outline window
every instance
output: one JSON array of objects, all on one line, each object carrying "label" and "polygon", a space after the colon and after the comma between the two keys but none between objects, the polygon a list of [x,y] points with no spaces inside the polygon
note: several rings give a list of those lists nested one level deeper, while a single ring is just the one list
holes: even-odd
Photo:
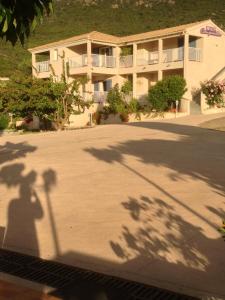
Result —
[{"label": "window", "polygon": [[99,90],[99,83],[100,82],[96,81],[94,83],[94,92],[98,92]]},{"label": "window", "polygon": [[105,80],[103,83],[103,89],[106,93],[107,92],[112,88],[112,81],[110,78],[109,80]]},{"label": "window", "polygon": [[56,61],[58,60],[58,49],[54,49],[53,54],[53,60]]},{"label": "window", "polygon": [[196,48],[197,46],[197,39],[194,37],[190,37],[189,42],[189,47]]}]

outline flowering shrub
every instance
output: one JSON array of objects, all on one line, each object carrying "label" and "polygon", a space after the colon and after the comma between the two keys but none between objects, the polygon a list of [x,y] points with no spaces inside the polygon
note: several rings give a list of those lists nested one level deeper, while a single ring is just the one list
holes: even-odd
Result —
[{"label": "flowering shrub", "polygon": [[210,106],[219,105],[220,105],[224,102],[225,88],[225,83],[223,82],[209,80],[202,83],[201,84],[201,88],[203,93],[206,97],[207,104]]}]

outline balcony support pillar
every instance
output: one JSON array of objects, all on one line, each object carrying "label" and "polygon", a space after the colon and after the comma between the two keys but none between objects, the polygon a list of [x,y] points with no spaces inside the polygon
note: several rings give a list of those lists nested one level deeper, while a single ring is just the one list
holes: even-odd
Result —
[{"label": "balcony support pillar", "polygon": [[133,43],[133,67],[135,68],[137,65],[137,44],[135,43]]},{"label": "balcony support pillar", "polygon": [[162,72],[163,68],[163,39],[159,39],[158,42],[158,62],[159,66],[158,71],[158,81],[162,80],[163,78],[163,70]]},{"label": "balcony support pillar", "polygon": [[92,56],[91,42],[89,39],[87,42],[87,61],[88,67],[90,67],[91,69],[92,63],[92,58],[91,54]]},{"label": "balcony support pillar", "polygon": [[32,70],[33,76],[37,75],[37,71],[36,58],[36,54],[32,53]]},{"label": "balcony support pillar", "polygon": [[190,35],[186,34],[184,36],[184,77],[186,80],[187,76],[188,69],[189,55],[189,36]]},{"label": "balcony support pillar", "polygon": [[133,98],[137,98],[137,73],[133,73]]},{"label": "balcony support pillar", "polygon": [[158,70],[158,81],[162,80],[163,78],[163,71],[162,70]]}]

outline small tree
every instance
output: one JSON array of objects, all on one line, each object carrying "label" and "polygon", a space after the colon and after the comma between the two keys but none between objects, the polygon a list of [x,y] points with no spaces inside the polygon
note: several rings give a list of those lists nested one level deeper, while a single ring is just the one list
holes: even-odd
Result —
[{"label": "small tree", "polygon": [[207,103],[209,106],[220,105],[223,103],[224,103],[225,85],[225,83],[217,81],[211,80],[207,80],[209,81],[202,82],[201,85],[201,89],[206,98]]},{"label": "small tree", "polygon": [[54,119],[57,125],[57,127],[61,129],[65,127],[66,124],[69,124],[69,118],[71,114],[79,114],[84,112],[86,108],[90,107],[92,103],[91,101],[86,101],[80,94],[79,90],[80,86],[86,83],[88,79],[86,77],[82,77],[78,79],[74,80],[69,83],[66,80],[63,76],[60,82],[51,82],[51,86],[54,96],[56,100],[56,104],[57,110],[56,108]]},{"label": "small tree", "polygon": [[34,115],[38,116],[42,120],[50,120],[55,122],[58,128],[62,129],[69,122],[69,118],[71,114],[83,113],[85,109],[91,105],[91,102],[86,102],[81,96],[79,92],[79,87],[86,79],[73,80],[71,83],[67,83],[65,79],[63,79],[59,82],[54,82],[52,78],[46,80],[18,75],[12,78],[7,84],[0,86],[0,112],[5,113],[12,113],[14,117],[22,118],[29,117],[31,120]]},{"label": "small tree", "polygon": [[16,117],[22,118],[27,117],[32,117],[34,114],[40,118],[50,117],[56,109],[55,101],[55,97],[51,89],[51,85],[49,80],[44,80],[32,78],[31,76],[21,76],[21,74],[16,74],[12,79],[8,81],[6,85],[0,87],[0,96],[1,108],[2,112],[7,113],[12,113]]},{"label": "small tree", "polygon": [[154,110],[160,112],[168,110],[175,102],[176,100],[180,101],[187,90],[186,87],[186,82],[184,78],[180,76],[176,75],[174,76],[170,76],[162,80],[157,82],[156,85],[152,87],[149,91],[148,99],[150,103],[152,110]]},{"label": "small tree", "polygon": [[116,84],[108,93],[107,97],[107,101],[109,105],[109,112],[114,114],[124,112],[125,108],[125,102],[123,101],[123,97],[120,89],[118,84]]}]

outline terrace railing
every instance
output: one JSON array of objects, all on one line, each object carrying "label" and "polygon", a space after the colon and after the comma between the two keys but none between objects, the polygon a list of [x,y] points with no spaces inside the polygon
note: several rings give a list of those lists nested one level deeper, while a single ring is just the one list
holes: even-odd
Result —
[{"label": "terrace railing", "polygon": [[84,55],[79,55],[72,57],[68,59],[69,67],[72,68],[78,68],[82,67],[87,66],[87,54],[82,54]]},{"label": "terrace railing", "polygon": [[50,64],[49,60],[47,61],[37,62],[36,65],[37,72],[49,72],[50,68],[49,66]]},{"label": "terrace railing", "polygon": [[149,52],[147,56],[146,57],[140,56],[137,57],[137,65],[140,66],[147,65],[151,65],[159,63],[159,52],[157,51],[153,51],[155,52]]},{"label": "terrace railing", "polygon": [[181,61],[184,59],[184,47],[178,47],[180,48],[175,48],[163,50],[163,54],[162,61],[164,63],[174,62]]},{"label": "terrace railing", "polygon": [[104,91],[102,92],[98,91],[94,91],[93,96],[93,98],[94,102],[99,103],[105,103],[107,98],[108,92],[104,92]]},{"label": "terrace railing", "polygon": [[189,60],[192,61],[200,62],[202,57],[202,50],[199,48],[190,47],[189,50]]},{"label": "terrace railing", "polygon": [[125,68],[132,67],[133,65],[133,55],[128,55],[124,56],[121,56],[120,59],[120,67]]},{"label": "terrace railing", "polygon": [[114,68],[116,65],[116,57],[112,56],[97,54],[92,54],[92,66],[95,67],[99,67]]}]

